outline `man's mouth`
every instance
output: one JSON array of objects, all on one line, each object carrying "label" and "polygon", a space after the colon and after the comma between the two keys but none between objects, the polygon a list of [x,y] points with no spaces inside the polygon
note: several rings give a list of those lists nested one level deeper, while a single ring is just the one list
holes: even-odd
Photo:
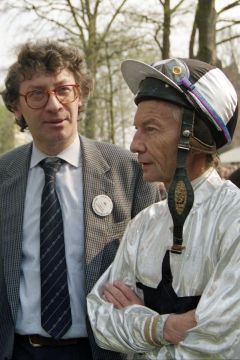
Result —
[{"label": "man's mouth", "polygon": [[139,159],[140,160],[138,160],[141,165],[149,165],[152,163],[145,161],[143,161]]},{"label": "man's mouth", "polygon": [[45,121],[48,123],[54,123],[52,124],[56,123],[60,123],[64,121],[65,120],[67,119],[56,118],[58,119],[53,119]]},{"label": "man's mouth", "polygon": [[48,125],[53,126],[61,125],[66,119],[62,119],[58,118],[58,119],[45,120],[44,123],[44,124]]},{"label": "man's mouth", "polygon": [[151,166],[151,163],[147,162],[140,162],[140,166],[141,164],[142,168],[145,168]]}]

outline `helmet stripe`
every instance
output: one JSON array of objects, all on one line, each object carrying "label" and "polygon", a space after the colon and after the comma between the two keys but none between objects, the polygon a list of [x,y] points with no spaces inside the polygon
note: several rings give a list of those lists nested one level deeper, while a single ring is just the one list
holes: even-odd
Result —
[{"label": "helmet stripe", "polygon": [[213,108],[200,92],[196,87],[194,84],[192,84],[190,80],[185,77],[183,77],[179,79],[178,84],[186,89],[188,94],[194,99],[201,108],[208,116],[219,130],[222,130],[227,141],[229,144],[231,141],[231,137],[227,127],[222,119]]}]

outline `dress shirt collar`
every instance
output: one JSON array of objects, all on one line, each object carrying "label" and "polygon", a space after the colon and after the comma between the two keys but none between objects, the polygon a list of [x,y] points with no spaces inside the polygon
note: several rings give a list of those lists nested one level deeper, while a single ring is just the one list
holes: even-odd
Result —
[{"label": "dress shirt collar", "polygon": [[[79,136],[77,136],[72,144],[67,148],[55,156],[62,159],[75,167],[79,167],[81,162],[81,158],[80,156],[81,152],[80,141]],[[39,162],[49,156],[40,151],[33,142],[32,154],[31,157],[30,168],[32,168],[39,164]]]},{"label": "dress shirt collar", "polygon": [[192,181],[191,182],[192,185],[194,190],[195,190],[210,176],[214,170],[214,169],[215,168],[211,167],[205,171],[202,175]]}]

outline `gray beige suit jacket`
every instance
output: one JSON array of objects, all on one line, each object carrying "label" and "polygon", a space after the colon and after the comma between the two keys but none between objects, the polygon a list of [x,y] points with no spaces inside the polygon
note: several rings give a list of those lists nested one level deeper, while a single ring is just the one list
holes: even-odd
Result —
[{"label": "gray beige suit jacket", "polygon": [[[129,152],[118,147],[106,143],[102,143],[80,137],[81,142],[83,169],[84,216],[85,232],[85,254],[86,292],[88,293],[105,269],[109,266],[113,259],[128,221],[144,208],[159,199],[157,187],[143,182],[141,169],[134,156]],[[0,157],[0,360],[11,359],[14,337],[15,322],[19,304],[19,293],[23,220],[25,196],[32,147],[31,143],[14,149]],[[92,204],[93,199],[99,194],[107,194],[113,201],[113,210],[110,215],[103,217],[99,216],[93,211]],[[124,355],[100,349],[95,343],[89,326],[88,328],[93,354],[95,360],[110,360],[125,359]]]}]

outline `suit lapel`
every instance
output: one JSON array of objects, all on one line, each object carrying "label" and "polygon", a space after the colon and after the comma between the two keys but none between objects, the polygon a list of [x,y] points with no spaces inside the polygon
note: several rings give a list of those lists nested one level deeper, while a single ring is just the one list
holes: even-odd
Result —
[{"label": "suit lapel", "polygon": [[100,216],[95,213],[92,204],[95,197],[103,194],[108,196],[113,200],[113,187],[112,180],[109,176],[110,172],[110,167],[103,156],[94,143],[95,142],[81,136],[81,144],[83,164],[83,176],[84,216],[85,238],[85,251],[87,290],[88,292],[99,276],[100,272],[103,250],[107,241],[106,235],[109,231],[109,216]]},{"label": "suit lapel", "polygon": [[15,155],[10,162],[5,179],[2,183],[1,188],[2,207],[4,212],[0,214],[1,218],[0,223],[3,224],[3,228],[1,232],[3,248],[4,271],[6,282],[8,299],[12,311],[13,319],[15,319],[18,308],[19,297],[20,272],[22,249],[22,231],[23,225],[24,205],[26,188],[31,151],[31,144],[26,145],[26,146],[19,148],[18,152],[15,152]]}]

